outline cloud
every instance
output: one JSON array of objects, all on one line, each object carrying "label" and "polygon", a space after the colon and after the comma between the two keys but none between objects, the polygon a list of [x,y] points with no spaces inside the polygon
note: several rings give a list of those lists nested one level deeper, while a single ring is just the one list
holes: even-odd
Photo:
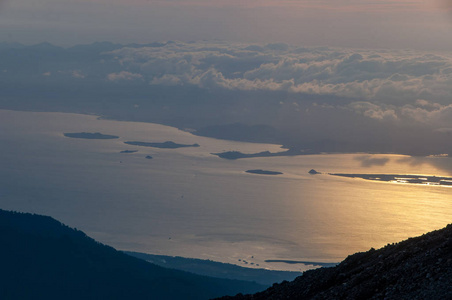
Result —
[{"label": "cloud", "polygon": [[[295,9],[314,10],[342,12],[367,12],[370,10],[385,12],[393,12],[395,9],[404,12],[425,9],[424,1],[420,0],[377,1],[370,1],[370,2],[355,0],[343,0],[339,1],[319,0],[314,1],[308,0],[285,0],[281,1],[267,0],[219,0],[215,1],[205,0],[154,0],[153,4],[165,6],[203,7],[217,7],[222,8],[230,6],[248,8],[257,8],[261,7],[268,8],[282,8]],[[150,3],[146,0],[130,0],[126,1],[116,0],[117,3],[141,5],[144,7]],[[95,2],[111,4],[112,1],[102,0],[95,0]]]},{"label": "cloud", "polygon": [[79,79],[85,78],[85,75],[79,70],[73,70],[71,73],[72,77],[77,78],[81,78]]},{"label": "cloud", "polygon": [[446,105],[442,105],[440,104],[418,99],[412,104],[408,104],[400,106],[389,104],[378,104],[367,102],[353,102],[348,104],[348,108],[358,114],[374,119],[386,122],[391,121],[392,123],[418,125],[425,127],[431,128],[438,132],[448,132],[447,128],[452,127],[452,104]]},{"label": "cloud", "polygon": [[[452,57],[422,52],[395,50],[366,50],[296,47],[285,44],[262,44],[228,43],[219,41],[211,42],[207,41],[188,43],[170,41],[145,45],[132,45],[124,47],[113,45],[116,50],[111,51],[112,44],[96,44],[89,51],[98,51],[98,62],[79,56],[76,70],[73,63],[64,64],[64,61],[73,61],[74,54],[62,48],[52,49],[64,57],[65,51],[73,60],[52,61],[52,57],[41,61],[39,69],[24,69],[24,78],[34,79],[31,75],[67,84],[85,77],[93,84],[97,80],[101,83],[140,86],[141,94],[157,86],[192,87],[208,90],[222,90],[235,93],[245,103],[242,91],[275,92],[285,96],[276,102],[297,103],[296,111],[308,113],[311,102],[318,102],[318,109],[326,109],[326,103],[337,112],[350,113],[375,122],[412,126],[423,126],[435,130],[452,127],[451,99],[452,91]],[[45,76],[56,74],[63,76]],[[290,112],[295,117],[295,110]],[[251,106],[245,109],[256,109]],[[267,102],[271,99],[261,99]],[[289,111],[293,108],[283,108]]]},{"label": "cloud", "polygon": [[[161,47],[123,48],[104,54],[118,63],[125,70],[131,70],[142,75],[143,80],[151,85],[178,86],[194,86],[204,89],[222,89],[239,93],[243,91],[261,91],[284,92],[297,100],[289,103],[302,103],[307,95],[333,97],[339,101],[327,103],[320,101],[317,110],[334,110],[337,121],[349,111],[373,122],[385,123],[410,128],[426,128],[438,134],[445,132],[444,128],[452,128],[452,106],[450,98],[452,94],[452,58],[429,53],[409,51],[332,49],[328,48],[295,48],[285,44],[269,44],[265,45],[233,44],[217,42],[182,43],[174,42]],[[307,106],[291,109],[290,115],[294,118],[303,111],[308,115],[313,114]]]},{"label": "cloud", "polygon": [[143,76],[141,74],[133,73],[126,71],[122,71],[118,73],[111,73],[107,75],[107,79],[110,81],[127,81],[138,80],[142,80]]},{"label": "cloud", "polygon": [[397,113],[394,109],[390,109],[367,102],[354,102],[349,105],[349,107],[350,107],[355,111],[362,114],[367,117],[379,120],[389,121],[389,120],[393,121],[398,119]]},{"label": "cloud", "polygon": [[[123,48],[109,53],[127,70],[136,70],[152,84],[195,85],[204,88],[222,88],[234,90],[262,90],[285,91],[292,93],[319,95],[329,95],[373,102],[406,104],[415,102],[419,99],[445,104],[449,101],[448,95],[452,94],[452,59],[448,57],[418,52],[407,51],[330,49],[326,48],[294,48],[284,44],[270,44],[262,46],[252,45],[203,42],[190,44],[182,43],[172,43],[162,47]],[[373,114],[375,118],[388,117],[389,111],[385,114]]]},{"label": "cloud", "polygon": [[93,91],[113,97],[139,105],[140,110],[134,109],[133,114],[140,112],[139,118],[170,123],[177,119],[177,126],[196,128],[213,125],[235,123],[269,125],[284,133],[279,144],[332,152],[345,151],[428,154],[450,153],[452,120],[452,57],[413,51],[367,50],[295,47],[284,44],[251,44],[201,41],[190,43],[168,41],[163,43],[124,46],[108,43],[100,43],[79,47],[65,49],[46,46],[59,55],[36,56],[36,60],[24,65],[22,61],[29,56],[29,51],[45,51],[40,47],[26,47],[15,51],[17,56],[3,58],[6,73],[0,73],[3,82],[15,82],[20,78],[22,84],[52,90],[78,87],[92,97]]},{"label": "cloud", "polygon": [[390,159],[388,158],[375,158],[369,155],[362,155],[364,156],[360,156],[354,157],[354,159],[361,162],[361,166],[363,167],[382,166],[386,165],[387,163]]},{"label": "cloud", "polygon": [[400,110],[402,115],[407,118],[438,128],[441,127],[445,128],[452,127],[452,104],[443,106],[439,105],[432,105],[428,108],[422,107],[416,107],[409,105],[404,106]]},{"label": "cloud", "polygon": [[439,132],[448,134],[452,134],[452,128],[439,128],[434,130],[437,132]]}]

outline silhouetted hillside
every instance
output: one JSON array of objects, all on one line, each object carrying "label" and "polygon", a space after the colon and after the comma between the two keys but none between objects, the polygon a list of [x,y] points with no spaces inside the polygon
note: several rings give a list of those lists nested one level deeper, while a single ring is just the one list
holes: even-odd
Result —
[{"label": "silhouetted hillside", "polygon": [[72,229],[49,217],[36,215],[9,212],[0,210],[0,255],[1,259],[0,284],[0,299],[203,299],[241,292],[256,292],[264,287],[251,282],[212,278],[160,267],[127,255],[108,246],[103,245],[88,237],[83,232]]},{"label": "silhouetted hillside", "polygon": [[234,297],[225,297],[221,299],[360,299],[452,299],[452,224],[443,229],[426,234],[420,237],[412,238],[396,244],[388,245],[381,249],[377,250],[372,249],[366,252],[354,254],[348,257],[336,267],[313,270],[308,271],[291,282],[284,282],[280,284],[275,284],[270,288],[262,292],[252,295],[238,295]]}]

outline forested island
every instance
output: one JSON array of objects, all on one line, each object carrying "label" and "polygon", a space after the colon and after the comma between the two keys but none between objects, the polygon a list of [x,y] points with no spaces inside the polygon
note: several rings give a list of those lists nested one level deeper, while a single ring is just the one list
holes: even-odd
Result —
[{"label": "forested island", "polygon": [[117,139],[120,137],[118,136],[112,135],[108,135],[97,132],[93,133],[85,132],[81,132],[77,133],[64,133],[64,136],[67,137],[72,138],[91,139]]},{"label": "forested island", "polygon": [[124,151],[120,151],[120,153],[126,154],[135,153],[139,151],[137,150],[122,150]]},{"label": "forested island", "polygon": [[305,155],[314,154],[318,154],[320,153],[314,151],[308,150],[300,150],[288,149],[290,150],[279,152],[274,152],[266,151],[255,153],[248,153],[250,154],[240,152],[238,151],[230,151],[218,153],[210,153],[224,159],[232,160],[246,158],[269,157],[288,156]]},{"label": "forested island", "polygon": [[272,171],[257,169],[253,170],[247,170],[246,173],[258,174],[263,175],[279,175],[283,174],[282,172]]},{"label": "forested island", "polygon": [[130,141],[126,141],[125,144],[137,146],[150,147],[168,149],[172,149],[188,147],[199,147],[200,145],[196,143],[194,144],[180,144],[170,141],[162,142],[150,142]]}]

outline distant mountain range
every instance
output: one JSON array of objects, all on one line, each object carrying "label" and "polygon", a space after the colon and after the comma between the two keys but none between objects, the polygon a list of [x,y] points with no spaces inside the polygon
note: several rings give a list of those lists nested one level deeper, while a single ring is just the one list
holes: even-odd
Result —
[{"label": "distant mountain range", "polygon": [[335,267],[307,271],[293,281],[276,284],[264,291],[253,295],[244,295],[240,294],[234,297],[222,297],[223,300],[234,299],[238,300],[251,299],[255,300],[274,299],[424,299],[452,299],[452,224],[443,229],[433,232],[395,244],[390,244],[378,250],[372,249],[366,252],[353,254]]},{"label": "distant mountain range", "polygon": [[50,217],[0,210],[0,256],[1,260],[0,283],[0,299],[207,299],[224,295],[233,295],[239,293],[251,293],[262,290],[266,287],[254,282],[214,278],[161,267],[123,253],[93,240],[80,231],[68,227]]}]

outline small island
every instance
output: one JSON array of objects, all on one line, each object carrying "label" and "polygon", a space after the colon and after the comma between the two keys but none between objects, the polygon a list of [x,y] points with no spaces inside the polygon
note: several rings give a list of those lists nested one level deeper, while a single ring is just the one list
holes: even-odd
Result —
[{"label": "small island", "polygon": [[136,146],[151,147],[167,149],[173,149],[187,147],[198,147],[201,145],[194,143],[196,144],[178,144],[171,141],[167,141],[162,143],[154,142],[146,142],[132,141],[128,141],[123,143]]},{"label": "small island", "polygon": [[282,172],[272,171],[263,170],[259,169],[255,169],[257,170],[247,170],[246,172],[248,173],[264,175],[279,175],[283,174]]},{"label": "small island", "polygon": [[117,139],[120,137],[118,136],[112,135],[108,135],[97,132],[93,133],[84,132],[81,132],[77,133],[64,133],[64,136],[67,137],[72,138],[91,139]]},{"label": "small island", "polygon": [[149,155],[148,155],[144,158],[149,159],[153,159],[153,157]]},{"label": "small island", "polygon": [[312,175],[321,174],[321,173],[315,170],[316,169],[311,169],[308,173]]},{"label": "small island", "polygon": [[120,153],[126,153],[126,154],[138,152],[138,150],[122,150],[124,151],[120,151]]}]

